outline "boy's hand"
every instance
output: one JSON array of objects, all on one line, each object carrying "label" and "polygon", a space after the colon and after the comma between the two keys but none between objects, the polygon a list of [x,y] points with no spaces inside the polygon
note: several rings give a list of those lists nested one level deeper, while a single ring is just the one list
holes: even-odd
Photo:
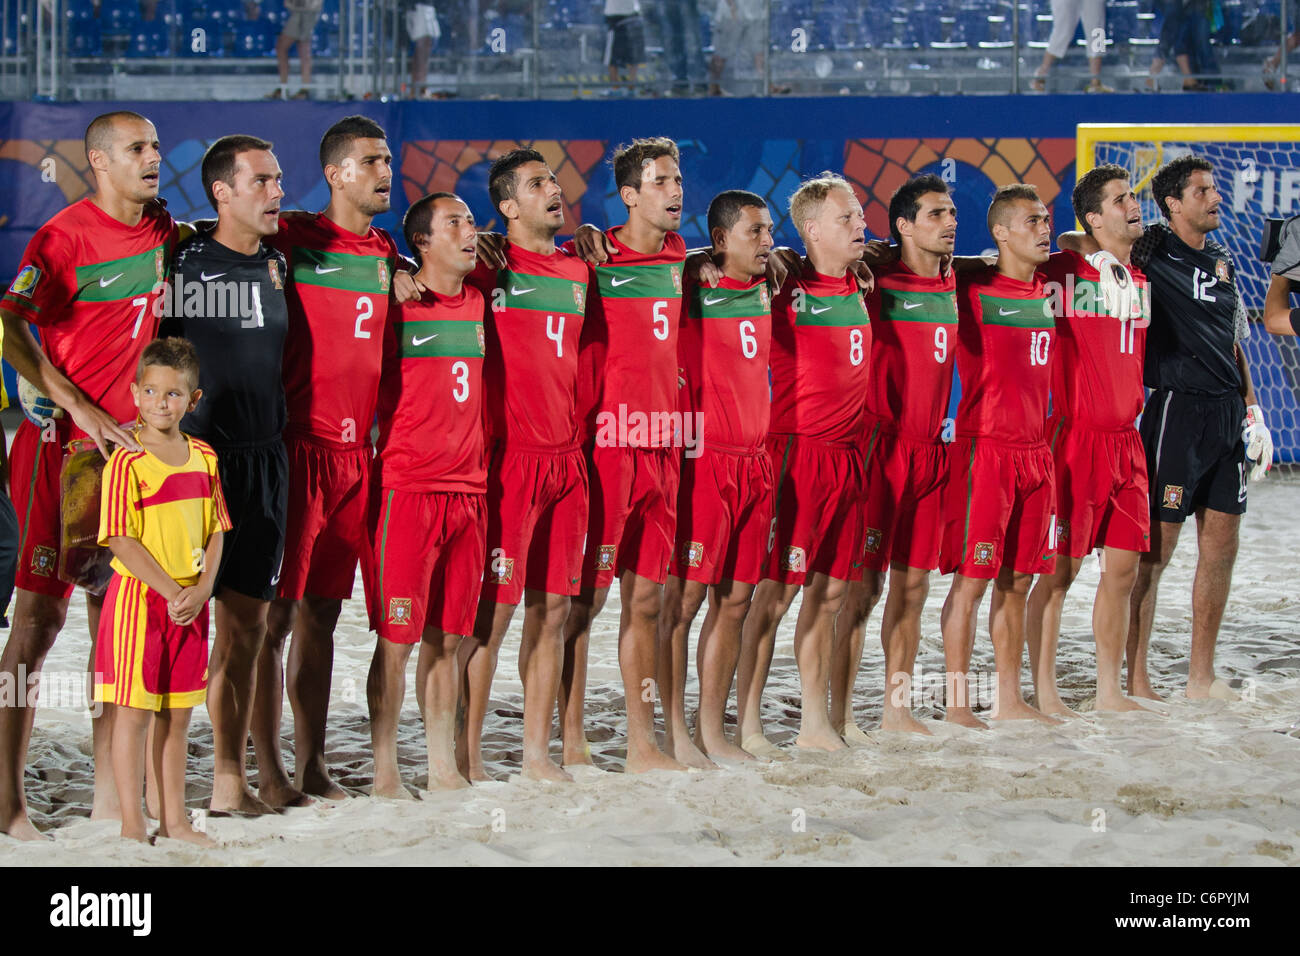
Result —
[{"label": "boy's hand", "polygon": [[173,622],[179,625],[187,625],[193,622],[206,604],[210,596],[206,589],[199,586],[191,586],[183,589],[168,605],[168,612]]}]

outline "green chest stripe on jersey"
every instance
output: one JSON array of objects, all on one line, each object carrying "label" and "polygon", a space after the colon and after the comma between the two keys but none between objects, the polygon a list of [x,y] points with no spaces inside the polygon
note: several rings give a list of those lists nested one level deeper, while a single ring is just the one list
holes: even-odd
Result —
[{"label": "green chest stripe on jersey", "polygon": [[825,297],[802,294],[797,288],[792,299],[796,313],[796,325],[818,327],[854,327],[869,325],[869,318],[860,294],[855,292],[846,295]]},{"label": "green chest stripe on jersey", "polygon": [[671,299],[681,295],[681,263],[661,263],[640,266],[602,267],[596,269],[600,294],[606,298],[656,298]]},{"label": "green chest stripe on jersey", "polygon": [[891,321],[900,321],[951,324],[956,324],[958,320],[954,293],[882,289],[882,309],[886,318]]},{"label": "green chest stripe on jersey", "polygon": [[1003,298],[980,294],[980,300],[984,324],[989,325],[1028,328],[1054,328],[1055,324],[1051,311],[1050,300],[1045,297],[1033,299]]},{"label": "green chest stripe on jersey", "polygon": [[471,358],[481,358],[485,353],[484,328],[482,322],[450,320],[426,320],[401,322],[396,330],[399,337],[398,354],[400,358],[452,357]]},{"label": "green chest stripe on jersey", "polygon": [[[583,315],[586,299],[586,283],[552,276],[540,276],[502,270],[498,272],[497,287],[503,294],[505,308],[529,310],[554,314]],[[500,295],[492,304],[500,300]]]},{"label": "green chest stripe on jersey", "polygon": [[388,260],[384,257],[328,252],[310,248],[294,246],[291,250],[293,281],[301,284],[356,292],[388,295],[392,277]]},{"label": "green chest stripe on jersey", "polygon": [[169,265],[166,247],[163,243],[148,251],[137,255],[76,267],[76,278],[78,289],[77,300],[85,302],[108,302],[129,299],[148,294],[160,281],[164,281],[169,273]]},{"label": "green chest stripe on jersey", "polygon": [[689,305],[691,316],[713,319],[740,319],[761,317],[769,313],[770,305],[765,283],[751,289],[741,290],[699,287],[691,298]]}]

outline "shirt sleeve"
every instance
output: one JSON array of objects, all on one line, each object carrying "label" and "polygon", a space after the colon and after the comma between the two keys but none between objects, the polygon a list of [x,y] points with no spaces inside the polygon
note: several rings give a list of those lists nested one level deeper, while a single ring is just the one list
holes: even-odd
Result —
[{"label": "shirt sleeve", "polygon": [[77,291],[75,271],[69,264],[74,259],[67,237],[53,229],[43,228],[34,236],[24,253],[20,269],[0,304],[8,311],[35,325],[42,327],[53,325],[64,316]]},{"label": "shirt sleeve", "polygon": [[1145,230],[1143,236],[1136,241],[1131,252],[1131,261],[1145,272],[1148,263],[1153,255],[1164,241],[1166,226],[1162,223],[1157,223],[1148,224]]},{"label": "shirt sleeve", "polygon": [[210,515],[207,531],[209,539],[214,533],[230,531],[233,526],[224,497],[215,455],[206,456],[206,460],[211,482]]},{"label": "shirt sleeve", "polygon": [[141,538],[141,501],[138,482],[135,478],[131,464],[131,455],[124,449],[118,449],[113,452],[104,470],[99,537],[98,545],[107,546],[111,537],[128,537],[137,539]]}]

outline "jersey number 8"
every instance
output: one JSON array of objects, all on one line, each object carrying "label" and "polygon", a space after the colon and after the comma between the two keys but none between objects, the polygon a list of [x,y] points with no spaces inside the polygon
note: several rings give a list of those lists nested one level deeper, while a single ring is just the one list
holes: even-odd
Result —
[{"label": "jersey number 8", "polygon": [[851,365],[856,366],[861,365],[864,359],[864,339],[862,330],[859,328],[853,328],[850,332],[849,343],[850,341],[849,358]]}]

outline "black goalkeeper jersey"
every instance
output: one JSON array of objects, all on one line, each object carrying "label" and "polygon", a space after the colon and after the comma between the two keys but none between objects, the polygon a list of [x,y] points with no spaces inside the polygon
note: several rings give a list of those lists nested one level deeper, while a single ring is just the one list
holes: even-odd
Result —
[{"label": "black goalkeeper jersey", "polygon": [[181,429],[219,447],[258,444],[278,438],[286,423],[286,408],[282,377],[282,354],[288,323],[284,286],[289,279],[284,255],[263,243],[255,256],[239,254],[201,233],[180,244],[174,258],[169,310],[161,325],[160,335],[180,335],[192,341],[199,355],[202,396],[195,410],[183,419]]},{"label": "black goalkeeper jersey", "polygon": [[1235,282],[1235,271],[1230,252],[1208,237],[1203,250],[1189,247],[1164,223],[1150,225],[1133,249],[1132,260],[1149,279],[1152,301],[1152,318],[1146,341],[1144,383],[1148,388],[1211,396],[1239,393],[1242,384],[1235,354],[1235,343],[1246,335]]}]

